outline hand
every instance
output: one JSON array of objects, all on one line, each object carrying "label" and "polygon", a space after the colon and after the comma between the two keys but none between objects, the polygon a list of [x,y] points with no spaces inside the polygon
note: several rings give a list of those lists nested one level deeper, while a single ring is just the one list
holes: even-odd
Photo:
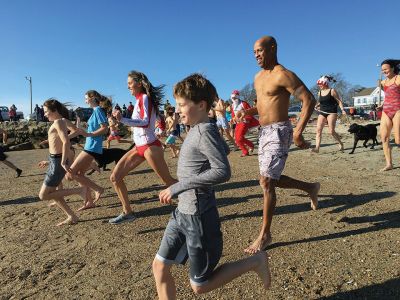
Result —
[{"label": "hand", "polygon": [[348,115],[347,114],[345,110],[342,110],[342,114],[344,115]]},{"label": "hand", "polygon": [[71,173],[72,171],[72,170],[69,164],[68,159],[66,162],[62,162],[61,165],[66,171],[67,173]]},{"label": "hand", "polygon": [[310,143],[304,140],[303,134],[295,132],[293,135],[294,143],[296,146],[302,149],[308,149],[310,147]]},{"label": "hand", "polygon": [[119,121],[121,120],[122,116],[120,111],[115,109],[114,109],[112,113],[113,117],[114,117]]},{"label": "hand", "polygon": [[42,145],[48,144],[48,140],[44,140],[38,144],[41,146]]},{"label": "hand", "polygon": [[172,194],[170,188],[168,188],[163,190],[162,190],[159,195],[160,202],[163,204],[171,204],[172,202]]},{"label": "hand", "polygon": [[39,168],[44,168],[48,166],[49,164],[49,162],[47,161],[40,161],[38,164]]}]

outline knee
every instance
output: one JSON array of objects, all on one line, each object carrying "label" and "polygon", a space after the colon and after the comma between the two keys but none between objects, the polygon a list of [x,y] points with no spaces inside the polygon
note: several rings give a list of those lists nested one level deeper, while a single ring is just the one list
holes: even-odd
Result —
[{"label": "knee", "polygon": [[259,181],[260,185],[264,191],[266,191],[270,190],[271,186],[271,178],[267,177],[261,177]]},{"label": "knee", "polygon": [[333,129],[329,129],[328,131],[330,135],[335,136],[336,134],[335,130]]},{"label": "knee", "polygon": [[390,140],[389,137],[389,135],[383,134],[381,134],[381,140],[383,144],[388,144]]},{"label": "knee", "polygon": [[170,267],[156,258],[153,260],[152,267],[153,273],[155,277],[160,278],[168,271]]},{"label": "knee", "polygon": [[117,185],[119,180],[118,179],[117,173],[116,175],[113,171],[112,174],[110,176],[110,180],[113,185]]}]

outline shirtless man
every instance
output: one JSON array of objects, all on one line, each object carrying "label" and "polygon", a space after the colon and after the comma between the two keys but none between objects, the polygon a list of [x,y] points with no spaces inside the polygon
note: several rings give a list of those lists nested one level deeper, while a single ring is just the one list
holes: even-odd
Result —
[{"label": "shirtless man", "polygon": [[[86,200],[88,191],[86,187],[67,189],[57,189],[67,172],[71,172],[70,166],[74,158],[74,154],[71,149],[69,137],[67,132],[69,127],[72,123],[67,120],[68,115],[68,111],[65,106],[55,99],[50,99],[44,102],[44,112],[46,117],[53,122],[48,131],[49,157],[48,169],[43,183],[39,193],[39,198],[42,200],[55,200],[57,205],[60,207],[67,216],[67,219],[56,225],[74,224],[78,222],[78,218],[68,205],[64,199],[65,196],[76,194],[80,194],[84,200]],[[78,129],[76,134],[80,133]]]},{"label": "shirtless man", "polygon": [[[269,35],[257,40],[254,46],[254,54],[258,64],[263,69],[255,77],[254,84],[257,96],[257,106],[244,111],[239,112],[238,117],[258,114],[261,127],[259,137],[259,152],[260,184],[263,190],[263,221],[260,233],[251,246],[245,249],[246,253],[252,254],[265,249],[272,242],[271,225],[276,203],[275,188],[299,189],[308,193],[311,199],[311,208],[316,211],[318,204],[318,195],[320,187],[320,183],[309,183],[294,179],[281,174],[284,168],[290,146],[293,140],[296,146],[302,149],[307,149],[311,145],[303,139],[302,133],[313,111],[316,101],[302,81],[293,73],[278,63],[277,56],[277,44],[274,38]],[[289,98],[291,94],[302,102],[301,116],[294,131],[288,118]]]},{"label": "shirtless man", "polygon": [[7,144],[7,138],[8,140],[7,131],[5,130],[0,128],[0,135],[2,135],[3,140],[3,144]]},{"label": "shirtless man", "polygon": [[236,144],[233,138],[230,133],[230,129],[229,124],[226,118],[226,107],[224,102],[222,99],[218,99],[214,108],[212,109],[215,111],[216,117],[216,124],[219,130],[220,128],[224,134],[225,133],[230,142],[235,146],[235,151],[238,150],[236,146]]}]

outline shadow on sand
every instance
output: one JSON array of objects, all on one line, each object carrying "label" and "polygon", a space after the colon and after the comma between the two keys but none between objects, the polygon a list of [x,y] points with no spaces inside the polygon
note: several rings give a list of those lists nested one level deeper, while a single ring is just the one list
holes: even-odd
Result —
[{"label": "shadow on sand", "polygon": [[361,299],[376,300],[383,300],[381,299],[390,300],[400,299],[400,278],[395,278],[381,283],[363,287],[359,289],[348,291],[338,293],[330,296],[318,298],[324,300],[357,300]]},{"label": "shadow on sand", "polygon": [[11,205],[27,204],[35,202],[39,202],[39,198],[36,196],[26,196],[28,197],[23,197],[15,199],[8,200],[2,201],[0,202],[0,206]]}]

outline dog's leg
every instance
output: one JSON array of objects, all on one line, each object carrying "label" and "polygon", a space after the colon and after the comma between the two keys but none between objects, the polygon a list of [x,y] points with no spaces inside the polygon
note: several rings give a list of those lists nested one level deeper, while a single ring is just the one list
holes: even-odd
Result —
[{"label": "dog's leg", "polygon": [[370,139],[366,139],[363,144],[364,147],[367,148],[367,143],[369,140]]},{"label": "dog's leg", "polygon": [[348,154],[353,154],[357,145],[358,141],[358,140],[355,136],[354,141],[354,143],[353,148],[351,152]]}]

